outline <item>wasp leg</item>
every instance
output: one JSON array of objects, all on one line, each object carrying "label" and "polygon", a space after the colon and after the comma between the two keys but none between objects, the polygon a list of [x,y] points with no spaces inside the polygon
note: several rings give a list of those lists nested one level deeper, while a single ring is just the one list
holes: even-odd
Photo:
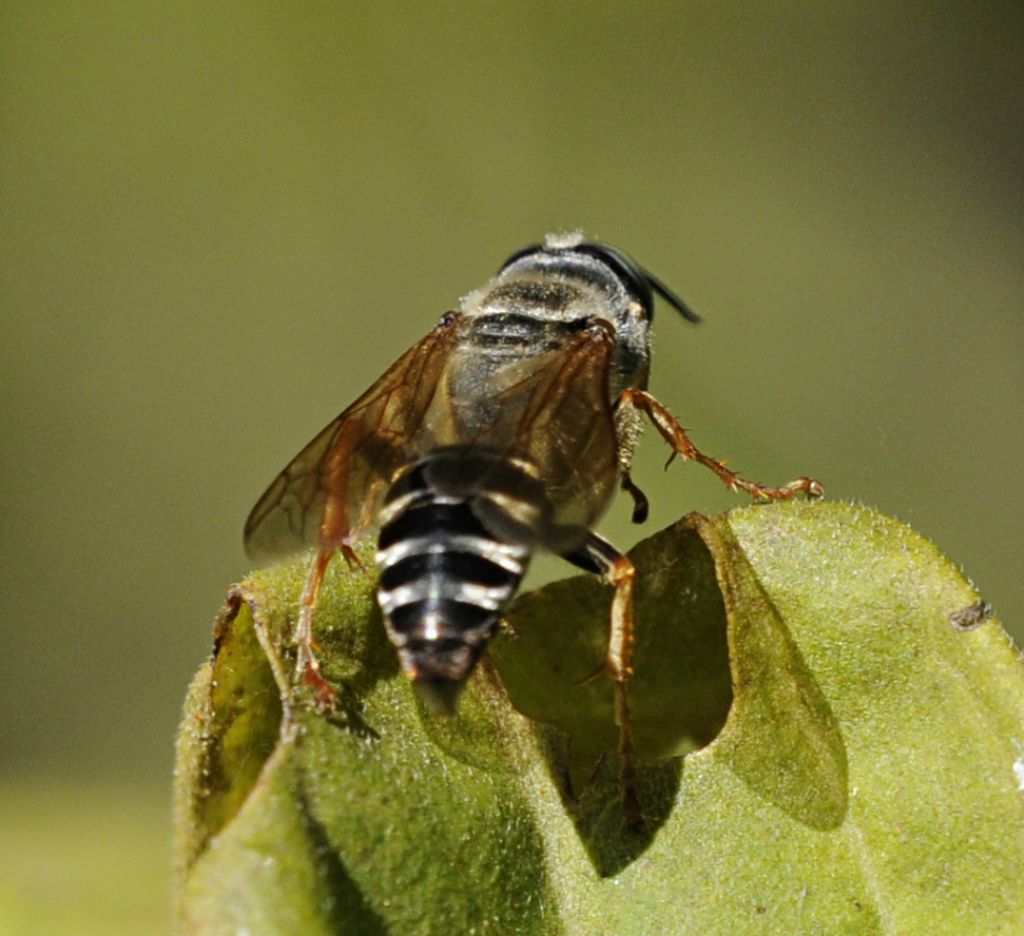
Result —
[{"label": "wasp leg", "polygon": [[603,670],[614,682],[615,719],[619,729],[618,751],[622,765],[622,800],[624,816],[628,825],[635,826],[642,825],[642,812],[636,786],[637,780],[631,714],[628,698],[627,683],[633,671],[630,661],[634,639],[633,595],[636,569],[630,560],[610,543],[594,533],[589,533],[585,542],[576,550],[564,555],[565,559],[583,569],[603,576],[615,589],[611,612],[608,643]]},{"label": "wasp leg", "polygon": [[663,437],[673,449],[673,457],[677,454],[685,460],[693,460],[712,470],[731,491],[741,490],[756,498],[771,500],[786,500],[802,492],[815,499],[824,496],[824,487],[811,477],[802,476],[780,487],[770,487],[743,478],[730,470],[720,461],[704,454],[691,442],[683,428],[665,407],[646,391],[627,388],[620,396],[617,406],[631,406],[645,413]]},{"label": "wasp leg", "polygon": [[343,541],[338,548],[350,569],[356,569],[365,574],[369,574],[369,570],[352,547],[347,541]]},{"label": "wasp leg", "polygon": [[336,697],[334,690],[320,672],[320,665],[314,650],[312,622],[315,615],[317,601],[327,567],[334,553],[334,549],[319,551],[313,559],[301,599],[300,613],[294,636],[294,640],[297,647],[296,676],[312,689],[316,706],[320,711],[331,711],[335,707]]},{"label": "wasp leg", "polygon": [[645,494],[633,481],[630,473],[626,471],[622,475],[620,487],[630,495],[634,503],[634,507],[631,520],[635,524],[642,524],[647,520],[649,511],[649,501]]}]

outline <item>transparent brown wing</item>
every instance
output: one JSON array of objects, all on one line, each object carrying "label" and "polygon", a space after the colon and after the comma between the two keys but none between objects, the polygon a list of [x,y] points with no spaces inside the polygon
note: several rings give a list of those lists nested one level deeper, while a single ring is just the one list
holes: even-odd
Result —
[{"label": "transparent brown wing", "polygon": [[466,454],[466,472],[448,471],[435,481],[446,493],[471,496],[475,491],[492,485],[509,497],[527,499],[536,496],[530,478],[525,477],[519,491],[496,459],[491,473],[476,455],[483,451],[528,463],[531,476],[541,483],[550,513],[550,524],[538,533],[541,545],[557,553],[575,547],[605,509],[614,492],[617,475],[617,443],[610,399],[609,378],[614,340],[609,324],[598,321],[549,349],[490,367],[486,380],[479,380],[480,360],[466,362],[456,353],[444,374],[446,385],[428,416],[427,426],[432,446],[459,446]]},{"label": "transparent brown wing", "polygon": [[374,521],[379,500],[394,474],[412,458],[414,440],[436,395],[449,354],[457,338],[460,316],[451,314],[393,364],[373,386],[327,426],[280,473],[251,511],[245,526],[244,543],[247,554],[253,560],[267,560],[313,546],[330,549],[361,535]]},{"label": "transparent brown wing", "polygon": [[609,505],[617,484],[617,444],[609,385],[611,362],[615,344],[610,325],[598,320],[557,352],[551,352],[549,361],[539,360],[522,378],[500,391],[499,397],[505,404],[501,424],[495,428],[497,437],[508,436],[511,450],[537,466],[553,511],[553,525],[546,546],[560,552],[565,547],[564,538],[581,540]]}]

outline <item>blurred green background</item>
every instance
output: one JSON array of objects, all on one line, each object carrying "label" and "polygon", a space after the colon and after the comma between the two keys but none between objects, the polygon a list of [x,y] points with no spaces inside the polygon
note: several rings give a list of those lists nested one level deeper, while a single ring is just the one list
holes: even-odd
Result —
[{"label": "blurred green background", "polygon": [[[663,308],[657,322],[653,388],[705,450],[766,483],[810,472],[825,482],[830,497],[863,501],[912,524],[962,564],[1019,640],[1023,637],[1024,498],[1024,9],[1017,3],[752,3],[331,5],[311,3],[125,4],[89,3],[0,6],[0,341],[4,502],[0,680],[0,932],[155,933],[166,929],[169,784],[175,721],[190,674],[208,651],[211,622],[227,586],[246,572],[239,529],[256,496],[299,447],[512,251],[552,230],[578,226],[635,254],[707,318],[696,330]],[[741,502],[694,465],[661,470],[667,451],[649,433],[636,476],[655,504],[649,532],[691,510],[716,511]],[[638,538],[619,502],[604,527],[623,546]]]}]

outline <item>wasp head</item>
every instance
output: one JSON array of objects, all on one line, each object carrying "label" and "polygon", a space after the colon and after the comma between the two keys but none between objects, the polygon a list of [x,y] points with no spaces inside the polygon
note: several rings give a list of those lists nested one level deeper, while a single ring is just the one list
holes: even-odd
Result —
[{"label": "wasp head", "polygon": [[613,293],[622,290],[628,297],[637,302],[649,321],[653,318],[655,293],[667,302],[689,321],[697,323],[702,320],[687,304],[658,278],[623,251],[607,243],[586,240],[580,231],[548,235],[543,244],[534,244],[520,250],[509,257],[499,270],[502,275],[514,267],[517,272],[531,268],[581,279],[603,287]]}]

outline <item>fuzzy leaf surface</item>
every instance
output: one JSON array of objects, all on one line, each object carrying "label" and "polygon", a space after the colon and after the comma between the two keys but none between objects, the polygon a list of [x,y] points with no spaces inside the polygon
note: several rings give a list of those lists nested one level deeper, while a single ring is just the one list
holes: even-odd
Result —
[{"label": "fuzzy leaf surface", "polygon": [[[233,592],[218,625],[215,651],[189,691],[179,744],[176,800],[180,915],[185,932],[334,933],[885,933],[1019,933],[1024,900],[1024,667],[1018,652],[959,571],[934,546],[900,523],[862,507],[824,503],[747,507],[710,520],[694,515],[638,544],[636,675],[630,685],[639,753],[639,791],[647,822],[640,832],[623,827],[611,687],[605,678],[587,679],[602,662],[611,590],[583,575],[520,597],[486,664],[472,677],[455,720],[436,719],[422,711],[383,634],[369,576],[333,564],[316,622],[324,673],[341,690],[339,710],[326,718],[300,702],[293,723],[281,730],[280,689],[290,690],[290,638],[305,570],[302,560],[256,573]],[[275,676],[266,650],[282,662]]]}]

